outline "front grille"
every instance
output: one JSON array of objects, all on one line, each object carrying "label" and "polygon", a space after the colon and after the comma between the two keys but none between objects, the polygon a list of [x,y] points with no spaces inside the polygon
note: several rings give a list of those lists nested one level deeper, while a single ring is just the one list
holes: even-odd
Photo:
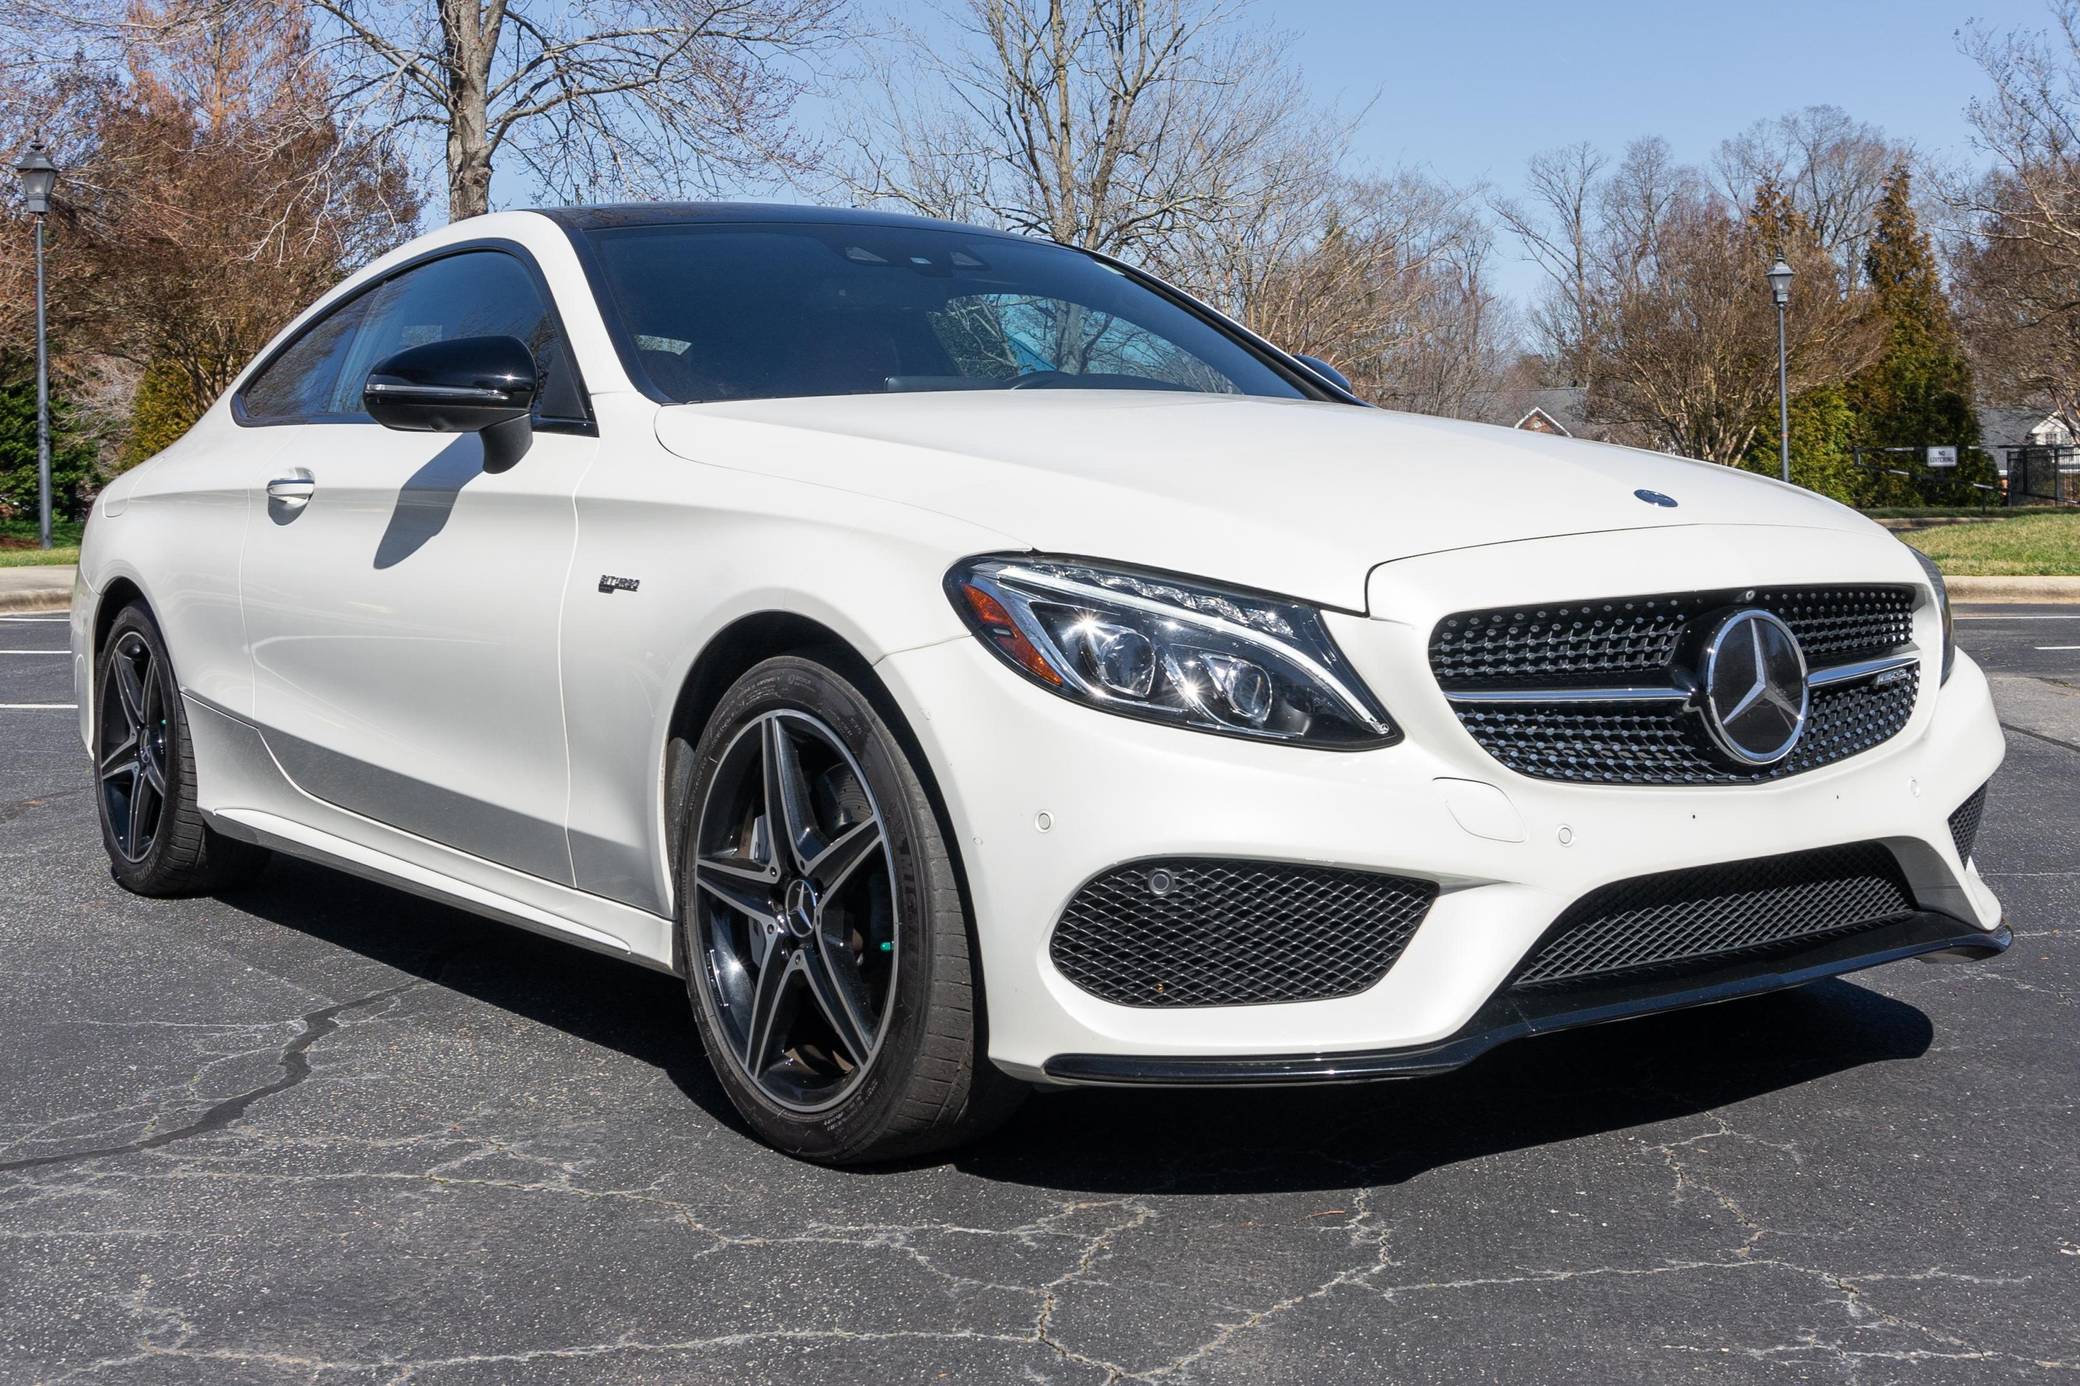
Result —
[{"label": "front grille", "polygon": [[1764,782],[1818,768],[1877,746],[1900,732],[1911,717],[1918,691],[1918,667],[1890,673],[1882,684],[1867,680],[1814,687],[1807,730],[1791,756],[1771,767],[1731,766],[1710,748],[1700,720],[1680,701],[1646,702],[1540,700],[1481,702],[1466,700],[1473,693],[1672,686],[1693,621],[1738,605],[1770,610],[1791,626],[1813,670],[1897,652],[1910,646],[1915,591],[1907,587],[1813,587],[1669,594],[1563,605],[1464,612],[1443,619],[1432,633],[1429,651],[1433,671],[1461,722],[1487,752],[1513,771],[1544,779],[1607,784],[1731,784]]},{"label": "front grille", "polygon": [[1614,980],[1715,966],[1743,957],[1761,957],[1891,922],[1915,909],[1913,898],[1894,855],[1882,845],[1872,842],[1660,873],[1622,881],[1595,890],[1567,910],[1546,933],[1512,983],[1519,990],[1604,984]]},{"label": "front grille", "polygon": [[1984,809],[1987,787],[1982,785],[1949,816],[1948,824],[1960,862],[1969,860],[1974,849]]},{"label": "front grille", "polygon": [[1443,619],[1431,635],[1430,658],[1434,674],[1447,693],[1464,688],[1502,689],[1621,684],[1662,674],[1674,656],[1688,621],[1707,613],[1735,606],[1767,609],[1787,622],[1813,666],[1896,649],[1911,641],[1914,591],[1906,587],[1828,587],[1739,590],[1655,595],[1559,605],[1464,612]]},{"label": "front grille", "polygon": [[1137,1007],[1198,1007],[1312,1001],[1356,994],[1378,983],[1397,959],[1438,894],[1434,883],[1396,876],[1238,860],[1184,859],[1135,862],[1095,878],[1074,896],[1054,930],[1050,950],[1054,965],[1074,984],[1106,1001]]}]

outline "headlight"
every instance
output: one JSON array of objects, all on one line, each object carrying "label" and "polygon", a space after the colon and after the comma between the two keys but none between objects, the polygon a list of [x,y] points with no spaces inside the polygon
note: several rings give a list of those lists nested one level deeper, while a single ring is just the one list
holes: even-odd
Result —
[{"label": "headlight", "polygon": [[1351,669],[1313,607],[1167,578],[1038,557],[969,560],[947,574],[948,595],[973,632],[1014,670],[1055,693],[1118,714],[1224,734],[1341,749],[1383,745],[1400,737],[1387,715]]},{"label": "headlight", "polygon": [[1940,615],[1942,630],[1941,682],[1946,683],[1951,674],[1955,657],[1954,619],[1945,581],[1936,563],[1918,550],[1908,546],[1925,573],[1934,592]]}]

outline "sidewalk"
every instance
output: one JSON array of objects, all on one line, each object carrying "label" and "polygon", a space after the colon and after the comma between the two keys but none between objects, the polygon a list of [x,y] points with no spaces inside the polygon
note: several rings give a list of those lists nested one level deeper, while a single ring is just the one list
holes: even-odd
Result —
[{"label": "sidewalk", "polygon": [[29,566],[0,568],[0,613],[61,612],[68,610],[76,569],[71,566]]}]

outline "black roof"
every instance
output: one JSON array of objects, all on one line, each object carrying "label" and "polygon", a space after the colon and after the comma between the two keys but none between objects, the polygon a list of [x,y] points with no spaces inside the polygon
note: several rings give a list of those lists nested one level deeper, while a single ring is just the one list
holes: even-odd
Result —
[{"label": "black roof", "polygon": [[612,228],[700,223],[768,223],[827,224],[950,230],[971,234],[1018,239],[1031,239],[1011,232],[904,214],[863,209],[822,207],[798,204],[739,202],[651,202],[533,209],[573,232]]}]

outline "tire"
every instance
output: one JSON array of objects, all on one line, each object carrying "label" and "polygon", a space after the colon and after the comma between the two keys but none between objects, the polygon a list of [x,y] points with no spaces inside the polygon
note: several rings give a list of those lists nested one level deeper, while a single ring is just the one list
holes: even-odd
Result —
[{"label": "tire", "polygon": [[836,1166],[917,1156],[975,1139],[1008,1118],[1026,1091],[986,1059],[981,984],[956,871],[931,800],[901,743],[861,689],[828,665],[802,656],[780,656],[756,665],[726,692],[702,734],[696,752],[678,886],[679,944],[691,1005],[718,1078],[746,1122],[767,1142],[792,1155]]},{"label": "tire", "polygon": [[133,601],[117,613],[97,655],[94,775],[98,818],[113,877],[124,889],[142,896],[167,897],[215,893],[250,879],[270,858],[265,849],[221,835],[207,825],[197,805],[195,764],[184,706],[163,637],[146,607]]}]

